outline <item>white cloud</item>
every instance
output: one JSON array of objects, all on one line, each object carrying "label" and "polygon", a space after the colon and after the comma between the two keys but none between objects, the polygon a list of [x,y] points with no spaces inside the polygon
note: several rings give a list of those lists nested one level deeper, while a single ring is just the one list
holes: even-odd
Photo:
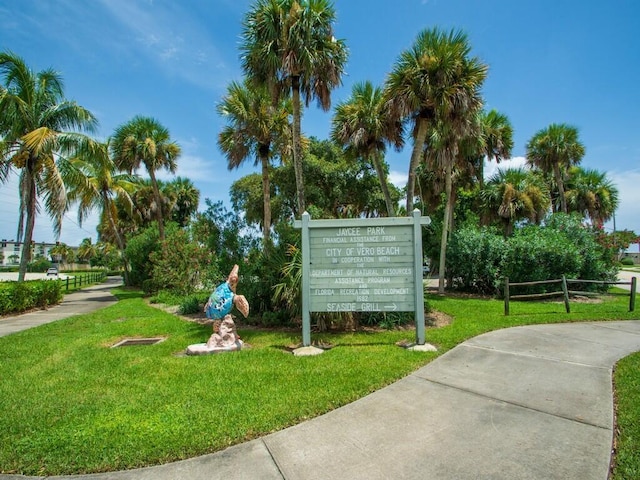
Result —
[{"label": "white cloud", "polygon": [[129,0],[103,0],[102,4],[120,24],[133,40],[133,47],[157,65],[169,75],[181,78],[191,84],[210,90],[217,87],[216,78],[222,76],[226,79],[230,76],[224,61],[224,56],[218,46],[214,44],[205,26],[200,24],[200,19],[193,17],[190,10],[178,2],[161,5],[151,5]]},{"label": "white cloud", "polygon": [[489,161],[485,161],[484,170],[483,174],[485,180],[490,178],[497,173],[499,169],[504,170],[511,168],[518,168],[526,166],[526,157],[512,157],[514,158],[503,160],[498,164],[493,160]]},{"label": "white cloud", "polygon": [[392,184],[399,188],[404,188],[407,182],[407,175],[405,172],[395,171],[390,171],[388,179]]}]

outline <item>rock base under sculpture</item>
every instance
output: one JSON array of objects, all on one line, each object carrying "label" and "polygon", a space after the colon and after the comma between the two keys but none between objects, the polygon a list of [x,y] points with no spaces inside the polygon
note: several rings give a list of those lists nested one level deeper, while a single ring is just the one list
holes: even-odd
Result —
[{"label": "rock base under sculpture", "polygon": [[194,344],[187,347],[186,352],[187,355],[204,355],[229,352],[238,351],[242,349],[243,343],[241,340],[237,340],[234,344],[226,346],[209,346],[205,343]]}]

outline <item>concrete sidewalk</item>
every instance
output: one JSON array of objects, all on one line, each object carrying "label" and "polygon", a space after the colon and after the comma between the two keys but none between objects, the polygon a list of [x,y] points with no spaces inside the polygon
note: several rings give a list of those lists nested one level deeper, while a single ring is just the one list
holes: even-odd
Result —
[{"label": "concrete sidewalk", "polygon": [[40,325],[76,315],[90,312],[108,306],[117,302],[117,298],[110,293],[111,289],[122,284],[122,279],[118,277],[108,277],[104,283],[91,286],[65,295],[61,303],[45,310],[39,310],[19,315],[0,317],[0,337]]},{"label": "concrete sidewalk", "polygon": [[[217,453],[165,465],[128,471],[54,478],[107,480],[294,479],[546,479],[607,480],[613,436],[612,368],[617,360],[640,349],[640,320],[517,327],[488,333],[467,341],[405,378],[357,401],[315,419]],[[0,476],[8,480],[17,476]]]}]

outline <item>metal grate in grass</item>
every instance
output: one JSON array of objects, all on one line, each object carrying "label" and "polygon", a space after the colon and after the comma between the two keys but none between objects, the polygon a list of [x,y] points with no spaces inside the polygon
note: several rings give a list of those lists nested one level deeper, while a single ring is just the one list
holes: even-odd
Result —
[{"label": "metal grate in grass", "polygon": [[130,346],[149,345],[153,345],[161,342],[165,340],[165,337],[155,337],[153,338],[127,338],[122,340],[111,346],[111,348]]}]

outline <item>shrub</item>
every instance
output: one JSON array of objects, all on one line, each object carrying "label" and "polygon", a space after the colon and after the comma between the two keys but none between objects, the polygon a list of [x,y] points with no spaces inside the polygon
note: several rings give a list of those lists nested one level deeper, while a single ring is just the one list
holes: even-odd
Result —
[{"label": "shrub", "polygon": [[620,263],[625,266],[634,266],[635,264],[633,259],[629,257],[625,257],[620,260]]},{"label": "shrub", "polygon": [[[463,227],[453,234],[447,250],[448,275],[452,278],[454,288],[481,293],[501,293],[504,276],[508,277],[511,283],[559,279],[563,277],[607,281],[615,281],[617,270],[611,259],[610,252],[597,241],[597,231],[583,225],[579,217],[556,213],[550,217],[545,226],[527,226],[516,231],[512,237],[505,239],[492,230],[473,227]],[[518,287],[518,293],[537,293],[557,289],[556,285],[539,285],[525,288]],[[594,290],[602,287],[593,284],[575,285],[571,288],[578,290]]]},{"label": "shrub", "polygon": [[18,282],[9,282],[3,283],[0,287],[0,315],[23,312],[33,308],[42,308],[59,303],[62,298],[62,287],[61,282],[57,281],[39,280],[38,281]]},{"label": "shrub", "polygon": [[138,234],[128,239],[125,254],[129,264],[130,270],[128,277],[129,285],[142,287],[144,281],[151,278],[151,273],[152,265],[149,261],[149,257],[152,252],[159,250],[159,235],[156,222],[149,227],[143,230]]},{"label": "shrub", "polygon": [[173,229],[167,233],[165,241],[160,244],[158,250],[150,253],[149,258],[151,265],[151,281],[154,291],[169,290],[181,295],[188,295],[199,289],[212,286],[212,278],[219,277],[217,269],[212,266],[212,255],[202,246],[191,241],[186,231]]},{"label": "shrub", "polygon": [[460,229],[453,235],[447,249],[447,264],[448,274],[452,279],[454,288],[481,293],[496,293],[500,284],[501,266],[505,250],[505,240],[492,229],[471,227],[467,226]]},{"label": "shrub", "polygon": [[207,293],[191,294],[181,300],[179,308],[179,312],[182,314],[193,314],[204,311],[203,310],[204,305],[207,301],[209,296]]}]

